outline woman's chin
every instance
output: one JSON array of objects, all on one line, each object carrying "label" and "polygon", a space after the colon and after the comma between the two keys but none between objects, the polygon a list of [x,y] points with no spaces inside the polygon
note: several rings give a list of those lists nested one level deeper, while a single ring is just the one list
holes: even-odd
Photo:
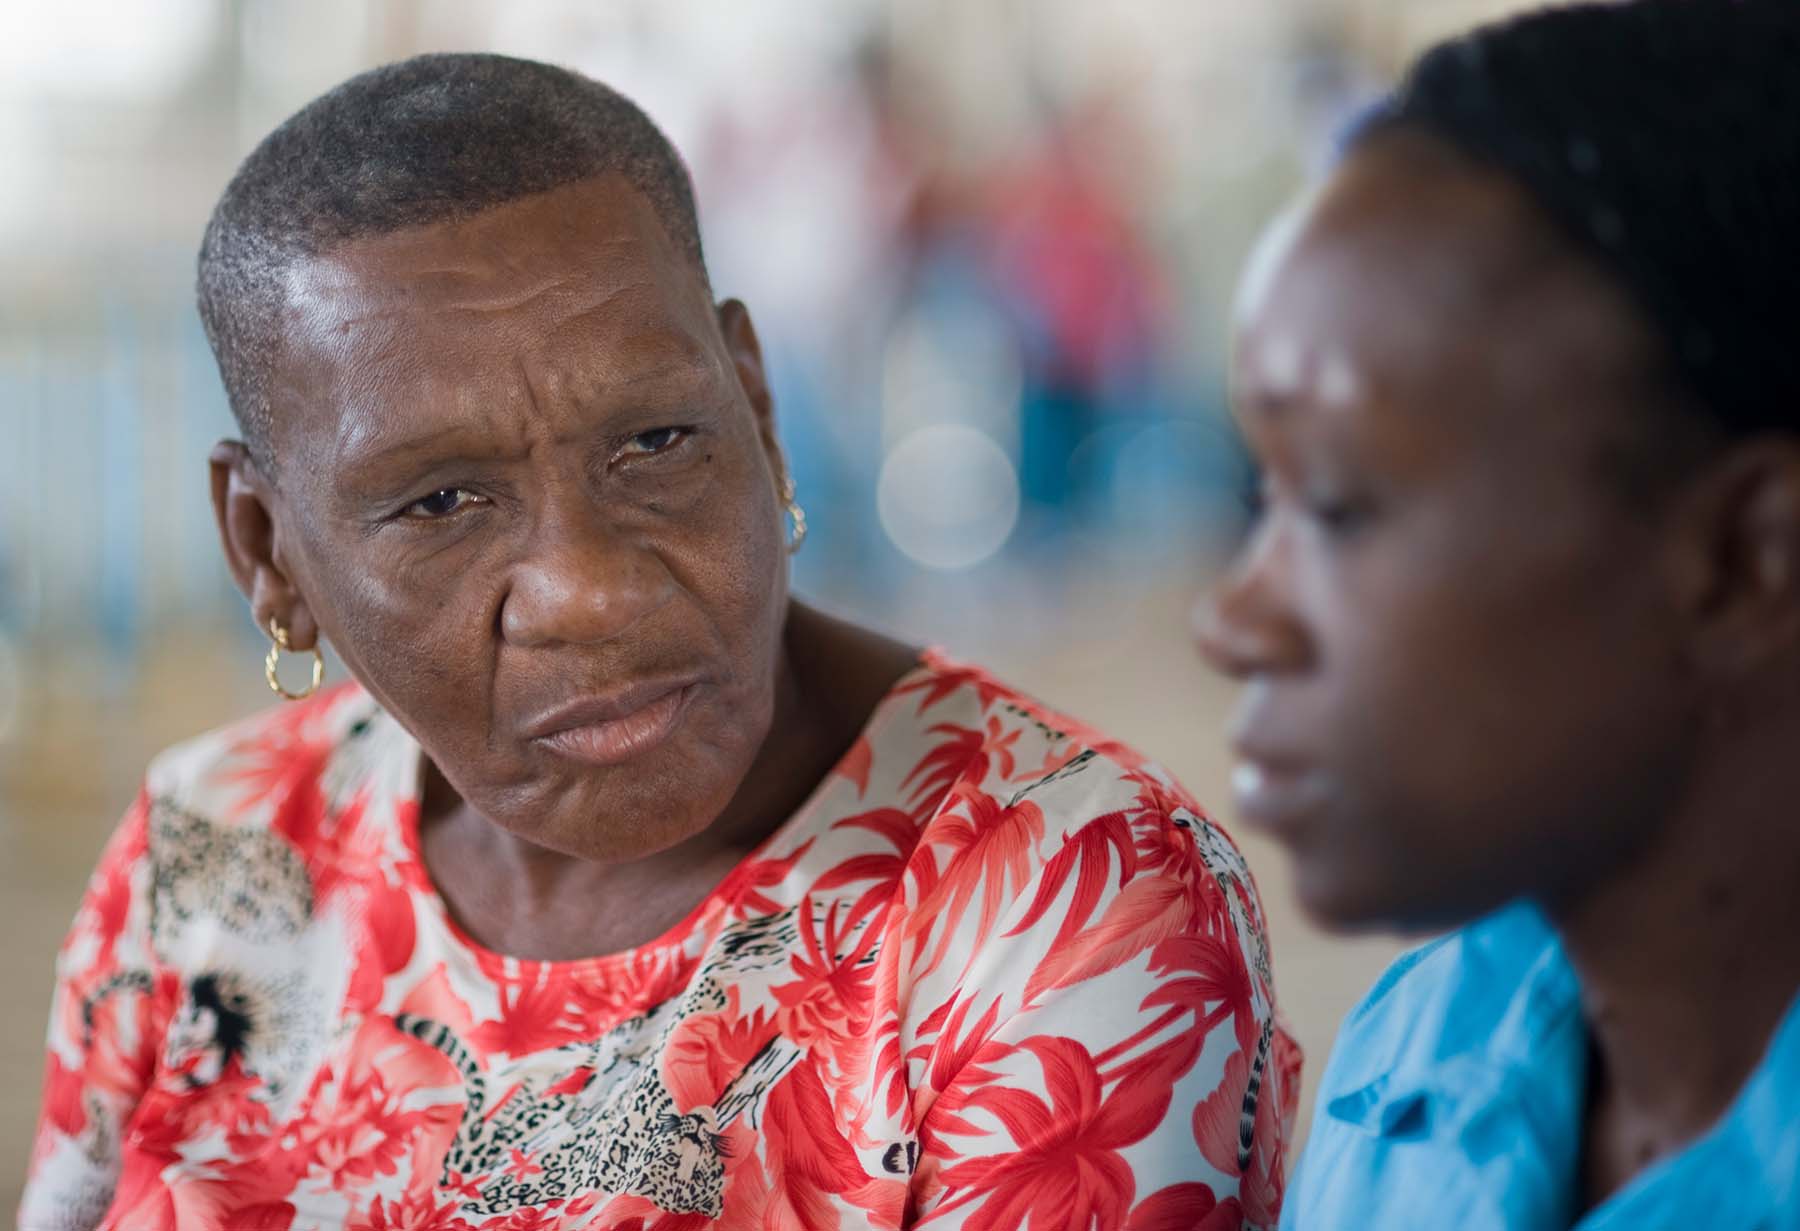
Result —
[{"label": "woman's chin", "polygon": [[1295,895],[1307,920],[1322,930],[1344,936],[1378,934],[1418,939],[1464,925],[1504,903],[1500,900],[1442,892],[1443,880],[1422,869],[1409,869],[1403,878],[1346,875],[1343,865],[1296,856]]},{"label": "woman's chin", "polygon": [[478,811],[512,836],[558,854],[597,863],[626,863],[648,858],[700,835],[718,818],[729,804],[736,787],[723,783],[714,790],[704,790],[693,773],[655,772],[649,764],[626,770],[603,770],[575,764],[523,798],[514,795]]}]

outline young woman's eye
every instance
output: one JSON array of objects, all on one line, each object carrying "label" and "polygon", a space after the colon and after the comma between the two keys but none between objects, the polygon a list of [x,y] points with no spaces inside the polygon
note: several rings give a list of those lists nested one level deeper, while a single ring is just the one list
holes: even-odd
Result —
[{"label": "young woman's eye", "polygon": [[472,505],[485,502],[485,498],[462,488],[444,488],[410,504],[402,511],[404,516],[416,520],[440,520],[455,514]]},{"label": "young woman's eye", "polygon": [[1238,491],[1238,497],[1244,512],[1251,521],[1259,521],[1267,511],[1270,501],[1267,481],[1259,474],[1254,474],[1241,484]]},{"label": "young woman's eye", "polygon": [[690,434],[689,429],[680,427],[663,427],[637,434],[629,439],[621,453],[626,456],[649,456],[664,452],[678,444]]},{"label": "young woman's eye", "polygon": [[1307,502],[1307,516],[1331,534],[1342,535],[1356,531],[1367,523],[1373,512],[1368,501],[1356,499],[1320,499]]}]

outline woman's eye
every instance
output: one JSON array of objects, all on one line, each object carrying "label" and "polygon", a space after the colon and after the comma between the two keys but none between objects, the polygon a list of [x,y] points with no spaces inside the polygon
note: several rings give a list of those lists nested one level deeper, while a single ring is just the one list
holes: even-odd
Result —
[{"label": "woman's eye", "polygon": [[439,490],[424,498],[414,502],[403,510],[403,515],[419,520],[441,519],[455,513],[472,504],[484,502],[484,498],[462,488],[447,488]]},{"label": "woman's eye", "polygon": [[664,427],[641,433],[630,438],[622,452],[630,456],[646,456],[660,453],[672,447],[689,434],[689,430],[681,427]]},{"label": "woman's eye", "polygon": [[1258,476],[1240,486],[1238,493],[1240,502],[1245,513],[1252,521],[1260,520],[1267,511],[1271,502],[1267,481]]},{"label": "woman's eye", "polygon": [[1366,501],[1350,499],[1340,500],[1317,500],[1307,503],[1307,514],[1318,524],[1330,533],[1338,535],[1348,534],[1360,528],[1368,521],[1373,511]]}]

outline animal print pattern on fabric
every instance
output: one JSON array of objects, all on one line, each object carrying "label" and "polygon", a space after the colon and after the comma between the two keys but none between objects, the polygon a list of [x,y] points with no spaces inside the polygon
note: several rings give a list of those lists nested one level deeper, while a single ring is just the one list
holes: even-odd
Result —
[{"label": "animal print pattern on fabric", "polygon": [[298,935],[312,915],[312,885],[300,856],[290,843],[267,831],[225,826],[184,810],[172,799],[157,799],[149,805],[154,874],[152,936],[167,942],[171,934],[197,919],[209,918],[244,940],[260,942]]}]

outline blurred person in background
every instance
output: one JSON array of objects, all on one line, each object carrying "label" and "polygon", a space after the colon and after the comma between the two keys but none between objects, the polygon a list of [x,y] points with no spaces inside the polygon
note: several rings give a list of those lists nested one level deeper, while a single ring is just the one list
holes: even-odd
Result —
[{"label": "blurred person in background", "polygon": [[1454,931],[1401,959],[1347,1020],[1321,1085],[1314,1128],[1282,1220],[1293,1228],[1615,1229],[1800,1227],[1800,526],[1800,224],[1800,7],[1785,0],[1651,0],[1554,9],[1486,28],[1429,51],[1320,188],[1272,232],[1245,282],[1235,351],[1237,412],[1265,474],[1266,511],[1207,615],[1202,645],[1213,662],[1247,683],[1234,733],[1240,811],[1291,848],[1302,902],[1331,926]]},{"label": "blurred person in background", "polygon": [[1018,325],[1023,354],[1020,481],[1025,499],[1052,511],[1094,493],[1081,490],[1086,475],[1071,472],[1075,451],[1107,422],[1145,409],[1154,387],[1165,300],[1150,247],[1137,230],[1133,205],[1106,159],[1133,144],[1133,135],[1122,114],[1094,99],[1071,115],[1051,115],[1042,140],[994,183],[987,206],[989,235],[982,238],[994,281]]},{"label": "blurred person in background", "polygon": [[[159,756],[95,874],[58,963],[43,1111],[20,1218],[24,1228],[469,1227],[1268,1227],[1277,1219],[1299,1056],[1278,1021],[1260,903],[1232,844],[1165,772],[972,668],[835,621],[790,598],[787,560],[806,530],[779,444],[758,341],[743,305],[711,297],[686,169],[649,119],[607,87],[559,68],[494,56],[436,54],[362,74],[308,105],[258,145],[223,194],[201,247],[200,307],[243,437],[213,450],[212,489],[227,565],[269,640],[268,685],[297,700]],[[354,679],[319,689],[326,638]]]}]

